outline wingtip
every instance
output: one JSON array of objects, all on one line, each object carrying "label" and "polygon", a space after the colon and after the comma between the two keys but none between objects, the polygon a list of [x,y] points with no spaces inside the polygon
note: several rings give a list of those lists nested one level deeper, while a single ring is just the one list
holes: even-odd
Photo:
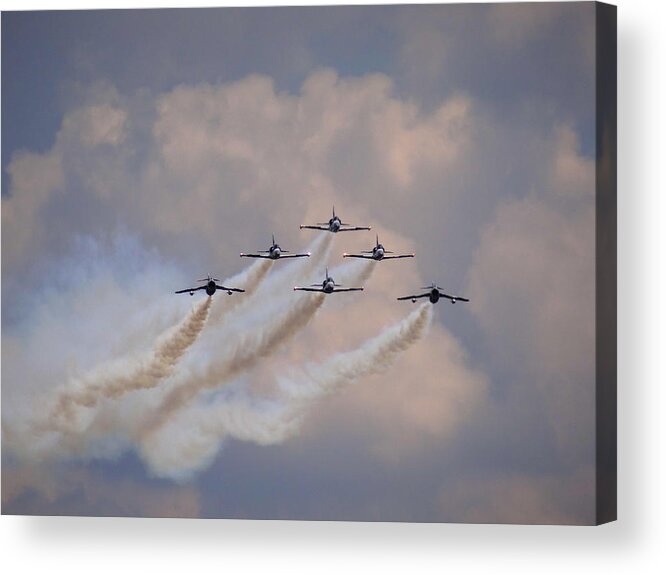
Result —
[{"label": "wingtip", "polygon": [[347,253],[343,253],[343,258],[345,258],[349,255]]},{"label": "wingtip", "polygon": [[307,256],[310,257],[312,255],[311,252],[307,252]]},{"label": "wingtip", "polygon": [[301,225],[299,226],[301,230],[302,229],[304,228],[304,225]]}]

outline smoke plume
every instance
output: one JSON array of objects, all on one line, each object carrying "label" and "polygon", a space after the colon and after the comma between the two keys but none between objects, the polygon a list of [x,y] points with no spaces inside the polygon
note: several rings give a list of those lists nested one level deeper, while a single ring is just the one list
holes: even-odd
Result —
[{"label": "smoke plume", "polygon": [[311,319],[324,300],[324,294],[310,294],[298,299],[294,305],[285,313],[273,318],[259,329],[248,330],[243,333],[231,333],[227,346],[222,348],[221,355],[214,364],[210,364],[199,374],[192,374],[183,382],[172,389],[161,402],[153,415],[149,417],[141,432],[142,436],[149,435],[165,423],[173,413],[185,405],[202,390],[215,388],[254,365],[262,358],[272,353],[278,344],[283,344]]},{"label": "smoke plume", "polygon": [[[261,306],[255,312],[255,318],[259,317],[260,322],[241,332],[235,332],[240,326],[227,325],[225,345],[219,350],[214,360],[198,373],[188,374],[184,380],[169,391],[155,411],[147,420],[140,433],[141,439],[149,436],[166,423],[170,416],[190,402],[200,391],[221,386],[242,372],[251,368],[264,358],[286,343],[307,324],[324,302],[325,298],[324,294],[296,294],[289,292],[293,303],[288,303],[285,312],[279,298],[274,303],[275,314]],[[368,278],[373,268],[373,262],[354,262],[340,266],[340,276],[355,283],[364,278]],[[330,245],[330,240],[322,240],[317,244],[324,252]],[[246,324],[250,320],[246,317],[241,317]],[[293,279],[293,272],[287,279]]]},{"label": "smoke plume", "polygon": [[[262,260],[224,282],[247,290],[238,298],[207,298],[197,305],[183,321],[160,336],[151,351],[139,357],[126,357],[100,365],[82,376],[71,380],[56,392],[52,408],[44,418],[37,417],[37,423],[25,427],[13,445],[26,455],[41,460],[63,455],[78,457],[115,457],[137,440],[139,449],[150,459],[150,453],[168,454],[170,450],[152,447],[165,439],[162,427],[177,428],[190,417],[191,410],[183,410],[200,392],[225,385],[285,344],[308,323],[327,298],[324,294],[295,294],[290,288],[295,284],[320,279],[322,263],[329,254],[333,238],[332,234],[322,234],[310,244],[313,257],[283,263],[271,276],[270,286],[262,284],[274,262]],[[256,398],[245,391],[216,406],[216,416],[180,454],[184,468],[201,467],[199,462],[216,453],[222,432],[244,440],[267,444],[282,441],[297,430],[296,403],[283,394],[276,399]],[[359,285],[368,279],[374,268],[374,262],[357,261],[346,263],[331,271],[336,280],[345,285]],[[121,400],[127,393],[151,389],[151,395],[137,397],[131,403],[101,403],[104,399]],[[197,341],[206,324],[211,331],[195,348],[184,362],[183,357]],[[174,468],[175,463],[160,465],[155,462],[153,469],[158,474],[168,473],[158,470]],[[186,426],[194,429],[203,422],[195,420]]]},{"label": "smoke plume", "polygon": [[[98,367],[82,377],[71,381],[57,392],[53,407],[46,420],[36,425],[34,431],[40,433],[57,430],[66,433],[82,432],[86,426],[81,420],[81,407],[87,412],[89,425],[92,421],[90,409],[95,407],[104,398],[117,399],[129,392],[153,388],[174,373],[177,364],[190,347],[195,343],[211,314],[211,309],[217,309],[216,317],[218,321],[227,313],[234,309],[241,298],[230,299],[221,296],[215,299],[223,301],[216,308],[212,307],[213,298],[209,297],[195,306],[189,315],[178,325],[159,336],[152,351],[141,357],[122,358]],[[243,287],[246,291],[244,295],[254,293],[270,269],[270,261],[260,260],[233,277],[224,280],[225,285]]]},{"label": "smoke plume", "polygon": [[384,370],[391,366],[397,356],[424,335],[432,319],[432,305],[428,303],[422,304],[401,322],[390,327],[374,338],[369,340],[356,350],[338,354],[320,364],[308,364],[300,374],[296,373],[290,377],[277,378],[281,389],[286,395],[295,399],[311,399],[333,392],[341,386],[364,376]]},{"label": "smoke plume", "polygon": [[116,399],[128,392],[155,387],[159,382],[172,374],[179,360],[195,341],[205,326],[213,298],[208,297],[203,301],[195,306],[189,315],[177,326],[159,338],[153,351],[146,357],[126,359],[99,367],[85,376],[72,382],[57,393],[54,407],[48,421],[54,429],[71,430],[71,426],[76,422],[76,407],[92,408],[103,398]]},{"label": "smoke plume", "polygon": [[244,293],[234,296],[216,298],[215,305],[211,308],[210,319],[211,322],[219,322],[225,315],[252,296],[260,286],[271,268],[271,261],[263,259],[255,262],[246,269],[230,278],[224,280],[223,285],[230,287],[238,287],[244,289]]},{"label": "smoke plume", "polygon": [[230,437],[263,445],[279,443],[296,434],[309,407],[318,399],[356,381],[361,377],[380,372],[388,368],[400,354],[425,335],[432,317],[431,304],[423,304],[402,321],[388,328],[353,351],[337,354],[323,362],[309,364],[299,370],[277,378],[276,397],[271,399],[256,398],[241,390],[210,406],[190,409],[175,415],[161,431],[146,438],[142,445],[142,456],[155,475],[179,480],[186,479],[212,462],[225,438]]},{"label": "smoke plume", "polygon": [[[303,277],[310,277],[318,263],[328,257],[332,243],[332,234],[323,234],[314,239],[307,248],[312,257],[284,261],[276,264],[277,268],[273,267],[274,262],[266,259],[258,260],[246,270],[227,280],[225,284],[234,287],[243,287],[246,291],[237,298],[228,298],[212,307],[210,323],[219,323],[224,319],[225,323],[229,325],[233,321],[240,321],[244,314],[260,311],[265,312],[267,305],[273,305],[287,301],[292,298],[291,288],[295,279]],[[269,284],[261,284],[270,270],[271,274]],[[233,317],[228,316],[233,311]]]}]

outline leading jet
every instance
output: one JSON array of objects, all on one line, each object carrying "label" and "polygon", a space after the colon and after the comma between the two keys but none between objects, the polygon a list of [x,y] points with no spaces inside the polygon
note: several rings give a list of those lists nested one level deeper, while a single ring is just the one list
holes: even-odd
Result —
[{"label": "leading jet", "polygon": [[310,252],[299,254],[292,254],[287,250],[283,249],[276,243],[274,233],[272,239],[272,244],[268,250],[261,250],[254,254],[241,253],[239,257],[260,258],[275,260],[289,258],[311,257],[311,253]]},{"label": "leading jet", "polygon": [[197,280],[199,282],[205,282],[205,284],[197,287],[176,291],[175,294],[188,293],[192,296],[196,290],[205,290],[209,297],[211,296],[218,290],[226,291],[228,295],[232,295],[233,292],[243,292],[246,290],[239,288],[227,287],[217,284],[220,280],[217,278],[212,278],[209,274],[208,278]]},{"label": "leading jet", "polygon": [[344,253],[343,257],[366,259],[371,259],[376,261],[380,261],[384,259],[392,259],[411,258],[415,257],[415,254],[393,255],[385,255],[388,254],[394,254],[394,252],[386,250],[383,245],[379,243],[378,234],[376,236],[376,244],[371,251],[363,251],[359,254],[350,254]]},{"label": "leading jet", "polygon": [[332,277],[329,276],[328,268],[326,268],[326,279],[320,284],[313,284],[309,287],[301,287],[295,286],[293,291],[298,291],[319,292],[327,294],[339,292],[364,291],[364,287],[343,287],[335,283]]},{"label": "leading jet", "polygon": [[332,216],[328,222],[322,223],[321,222],[313,225],[301,225],[299,229],[310,229],[328,231],[334,233],[349,231],[354,231],[369,230],[372,228],[368,226],[352,226],[349,224],[342,222],[340,218],[336,215],[334,205],[333,207]]},{"label": "leading jet", "polygon": [[431,303],[434,304],[438,302],[441,297],[449,299],[453,305],[458,301],[469,302],[469,299],[459,296],[454,296],[444,293],[433,281],[432,285],[420,288],[430,290],[424,294],[399,297],[396,300],[410,300],[413,302],[420,298],[428,297]]}]

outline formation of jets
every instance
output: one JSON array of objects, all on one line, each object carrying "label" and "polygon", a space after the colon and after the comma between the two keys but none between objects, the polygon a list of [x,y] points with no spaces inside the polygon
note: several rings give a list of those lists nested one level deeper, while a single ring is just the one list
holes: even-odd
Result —
[{"label": "formation of jets", "polygon": [[[376,243],[372,250],[361,251],[357,254],[343,254],[343,258],[355,258],[379,261],[390,259],[414,258],[416,254],[403,254],[397,255],[393,252],[386,249],[379,241],[378,235],[376,235]],[[332,215],[328,222],[309,225],[301,225],[300,229],[311,229],[335,233],[349,231],[362,231],[371,230],[371,226],[353,226],[343,222],[337,215],[333,206]],[[294,291],[318,292],[327,294],[345,292],[364,291],[363,287],[347,287],[337,284],[326,269],[325,278],[322,282],[305,287],[294,286]],[[311,252],[293,254],[283,249],[277,244],[273,233],[272,244],[268,250],[261,250],[255,253],[241,253],[239,257],[260,258],[275,260],[291,258],[311,257]],[[447,294],[434,283],[420,289],[429,291],[420,294],[398,297],[397,300],[410,300],[415,303],[418,299],[427,297],[432,304],[437,303],[440,298],[445,298],[454,304],[458,301],[469,302],[465,297]],[[217,290],[226,291],[228,295],[238,292],[245,292],[240,288],[228,287],[218,284],[219,279],[209,276],[205,279],[197,280],[204,285],[176,291],[175,294],[186,293],[192,295],[199,290],[205,290],[208,296],[212,296]]]}]

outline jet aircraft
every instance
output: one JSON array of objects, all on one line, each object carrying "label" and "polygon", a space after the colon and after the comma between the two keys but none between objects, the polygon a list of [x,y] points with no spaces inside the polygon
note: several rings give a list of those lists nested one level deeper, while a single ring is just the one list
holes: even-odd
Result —
[{"label": "jet aircraft", "polygon": [[380,261],[384,259],[392,259],[411,258],[415,257],[415,254],[393,255],[385,255],[388,254],[394,254],[394,252],[386,250],[383,245],[379,243],[378,234],[376,235],[376,244],[371,251],[363,251],[359,254],[350,254],[344,253],[343,257],[366,259],[371,259],[376,261]]},{"label": "jet aircraft", "polygon": [[351,226],[350,224],[344,223],[341,220],[335,213],[335,209],[333,205],[332,217],[328,222],[324,223],[319,222],[319,223],[312,225],[301,225],[299,229],[310,229],[328,231],[333,233],[351,231],[369,230],[372,228],[368,226]]},{"label": "jet aircraft", "polygon": [[424,294],[398,297],[397,300],[411,300],[415,303],[418,298],[428,297],[431,303],[434,304],[438,302],[441,297],[449,299],[453,305],[458,301],[469,302],[469,299],[459,296],[454,296],[444,293],[433,281],[432,285],[420,288],[430,290]]},{"label": "jet aircraft", "polygon": [[216,283],[220,281],[219,279],[208,276],[208,278],[197,280],[199,282],[205,282],[205,284],[197,287],[176,291],[175,294],[185,293],[189,292],[191,296],[194,295],[194,292],[200,290],[205,290],[209,297],[211,296],[218,290],[226,291],[228,295],[232,295],[233,292],[244,292],[245,290],[240,288],[226,287]]},{"label": "jet aircraft", "polygon": [[272,239],[272,244],[268,250],[261,250],[254,254],[241,253],[239,257],[259,258],[270,259],[274,260],[288,258],[310,257],[311,253],[310,252],[299,254],[290,254],[288,250],[284,250],[276,243],[274,233]]},{"label": "jet aircraft", "polygon": [[309,287],[293,287],[294,291],[322,292],[327,294],[339,292],[364,291],[364,287],[343,287],[335,283],[332,277],[329,276],[328,268],[326,268],[326,279],[320,284],[313,284]]}]

